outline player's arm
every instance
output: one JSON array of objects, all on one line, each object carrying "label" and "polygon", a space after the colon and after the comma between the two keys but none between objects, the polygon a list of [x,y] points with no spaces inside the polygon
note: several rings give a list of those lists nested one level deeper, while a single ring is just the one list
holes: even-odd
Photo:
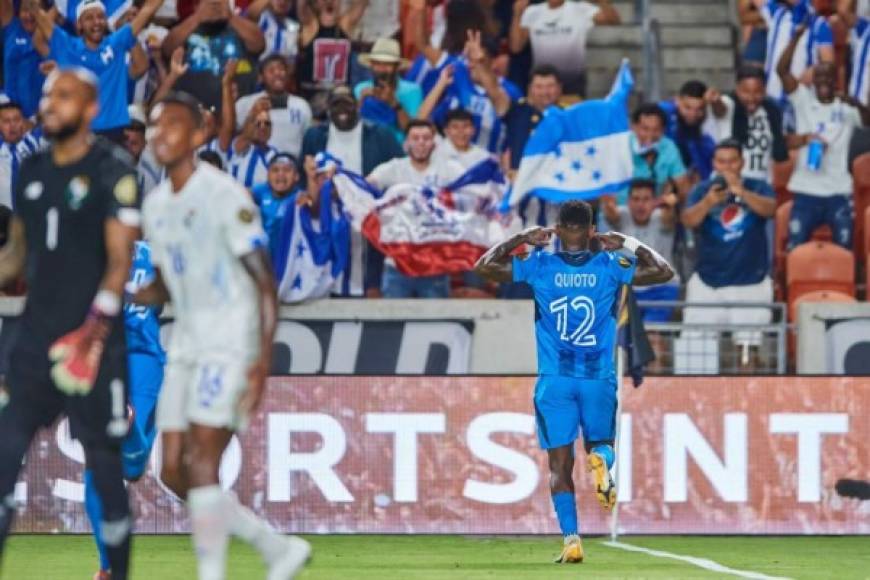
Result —
[{"label": "player's arm", "polygon": [[786,48],[780,58],[776,67],[776,71],[781,80],[785,93],[790,95],[796,91],[799,85],[799,81],[791,73],[792,62],[799,41],[801,37],[806,30],[806,25],[800,25],[794,32]]},{"label": "player's arm", "polygon": [[24,267],[26,255],[26,242],[24,225],[20,218],[13,215],[10,224],[10,228],[8,238],[6,243],[0,250],[0,287],[4,287],[16,280],[22,274]]},{"label": "player's arm", "polygon": [[493,247],[480,258],[475,265],[474,272],[486,280],[494,282],[511,282],[513,278],[512,253],[519,247],[525,244],[530,244],[541,248],[548,244],[554,232],[552,228],[545,228],[538,226],[533,226],[515,235],[501,243]]},{"label": "player's arm", "polygon": [[616,232],[609,232],[605,234],[600,234],[596,237],[605,249],[613,251],[625,248],[636,255],[637,263],[632,282],[636,286],[645,286],[666,283],[674,277],[675,272],[665,259],[654,250],[633,237]]},{"label": "player's arm", "polygon": [[255,283],[257,290],[260,318],[260,353],[258,358],[250,368],[248,372],[248,388],[239,402],[240,409],[246,414],[255,411],[261,402],[265,389],[265,380],[270,370],[272,347],[277,321],[278,305],[275,280],[273,274],[271,262],[267,253],[263,248],[258,248],[253,251],[244,255],[240,258],[246,270]]},{"label": "player's arm", "polygon": [[154,278],[142,286],[134,289],[129,289],[133,292],[130,297],[129,301],[136,304],[151,306],[160,306],[170,302],[171,300],[170,294],[166,286],[160,269],[154,266]]}]

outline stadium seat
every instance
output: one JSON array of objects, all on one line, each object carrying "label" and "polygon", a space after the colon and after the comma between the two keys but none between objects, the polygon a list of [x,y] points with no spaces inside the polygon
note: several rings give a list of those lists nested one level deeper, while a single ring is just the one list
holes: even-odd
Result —
[{"label": "stadium seat", "polygon": [[802,295],[795,300],[789,302],[788,307],[788,316],[790,321],[795,321],[798,313],[799,304],[810,302],[856,302],[856,299],[852,296],[842,292],[825,290],[819,290],[806,293]]},{"label": "stadium seat", "polygon": [[[774,281],[776,297],[779,300],[785,300],[786,259],[789,229],[788,225],[793,201],[788,200],[777,208],[775,216],[774,261]],[[826,224],[813,231],[812,240],[830,242],[832,238],[832,232]]]},{"label": "stadium seat", "polygon": [[855,217],[854,236],[854,245],[859,261],[864,262],[870,247],[866,242],[868,231],[865,214],[870,205],[870,152],[856,158],[852,165],[852,171],[854,178],[854,212]]},{"label": "stadium seat", "polygon": [[853,253],[829,242],[813,241],[801,245],[790,252],[786,259],[786,283],[788,302],[793,302],[803,295],[817,290],[837,291],[851,296],[855,296],[855,259]]}]

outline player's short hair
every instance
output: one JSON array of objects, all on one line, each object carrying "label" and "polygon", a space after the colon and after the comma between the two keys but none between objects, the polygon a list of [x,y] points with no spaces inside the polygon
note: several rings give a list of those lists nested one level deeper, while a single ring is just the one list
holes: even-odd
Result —
[{"label": "player's short hair", "polygon": [[632,123],[638,123],[642,117],[651,116],[655,116],[659,118],[663,127],[667,127],[667,116],[663,109],[657,103],[644,103],[636,108],[632,115]]},{"label": "player's short hair", "polygon": [[13,101],[8,101],[0,104],[0,113],[7,110],[18,110],[23,116],[23,110],[21,106],[17,103]]},{"label": "player's short hair", "polygon": [[558,225],[569,225],[583,227],[591,227],[593,220],[593,210],[589,203],[581,200],[571,200],[562,204],[559,210],[558,217]]},{"label": "player's short hair", "polygon": [[694,98],[703,98],[708,88],[706,84],[699,80],[690,80],[683,84],[679,91],[679,96]]},{"label": "player's short hair", "polygon": [[223,163],[221,157],[216,151],[207,150],[201,151],[198,155],[198,159],[202,161],[210,164],[220,170],[224,170]]},{"label": "player's short hair", "polygon": [[766,82],[766,76],[763,68],[757,65],[747,64],[743,64],[736,70],[736,79],[738,83],[746,79],[758,79],[762,84]]},{"label": "player's short hair", "polygon": [[178,105],[187,109],[196,127],[201,127],[203,124],[203,118],[201,104],[196,98],[188,93],[181,91],[171,91],[159,101],[158,105]]},{"label": "player's short hair", "polygon": [[655,181],[651,179],[647,178],[635,178],[630,182],[629,187],[629,197],[636,190],[648,189],[655,195],[657,185]]},{"label": "player's short hair", "polygon": [[444,127],[445,127],[454,121],[460,121],[473,123],[473,116],[470,112],[466,110],[461,108],[457,108],[449,111],[446,115],[444,122]]},{"label": "player's short hair", "polygon": [[288,61],[285,57],[278,53],[272,53],[259,62],[258,66],[258,70],[259,74],[263,74],[268,65],[277,62],[283,64],[287,69],[288,65]]},{"label": "player's short hair", "polygon": [[721,141],[715,146],[714,150],[714,154],[720,150],[733,149],[742,157],[743,151],[743,147],[740,141],[733,138],[728,138]]},{"label": "player's short hair", "polygon": [[411,130],[415,128],[421,127],[425,127],[431,130],[433,134],[438,132],[433,122],[425,119],[412,119],[408,124],[406,130],[406,135],[410,134]]},{"label": "player's short hair", "polygon": [[530,74],[530,80],[532,80],[536,77],[553,77],[561,86],[562,80],[559,71],[553,65],[545,64],[534,66]]}]

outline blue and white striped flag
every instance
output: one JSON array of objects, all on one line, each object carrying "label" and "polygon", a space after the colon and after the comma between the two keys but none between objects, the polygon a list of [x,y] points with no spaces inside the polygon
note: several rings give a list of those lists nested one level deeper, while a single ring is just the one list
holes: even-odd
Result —
[{"label": "blue and white striped flag", "polygon": [[273,249],[273,261],[278,288],[278,296],[281,302],[292,303],[329,296],[336,281],[346,269],[349,262],[350,236],[350,225],[340,208],[334,207],[334,195],[332,182],[327,182],[320,193],[320,210],[315,224],[315,217],[308,205],[297,205],[295,195],[285,202],[288,206],[281,225],[277,243]]},{"label": "blue and white striped flag", "polygon": [[628,61],[624,59],[609,96],[602,100],[585,101],[564,110],[551,108],[532,134],[524,150],[515,182],[503,201],[501,209],[506,212],[519,205],[526,196],[535,196],[550,202],[559,203],[574,199],[591,199],[622,189],[630,181],[633,171],[627,102],[634,83]]}]

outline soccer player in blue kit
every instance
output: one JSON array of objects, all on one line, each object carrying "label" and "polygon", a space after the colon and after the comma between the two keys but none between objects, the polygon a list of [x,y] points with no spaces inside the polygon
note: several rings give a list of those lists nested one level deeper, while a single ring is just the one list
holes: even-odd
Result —
[{"label": "soccer player in blue kit", "polygon": [[[651,285],[666,282],[675,275],[671,266],[657,253],[634,238],[617,233],[595,234],[592,206],[582,201],[568,201],[561,206],[555,228],[531,227],[490,249],[477,263],[475,271],[488,280],[526,282],[533,290],[536,309],[535,319],[539,375],[534,394],[534,405],[539,443],[548,453],[552,501],[564,539],[563,550],[556,563],[579,563],[585,557],[580,539],[573,476],[575,441],[582,429],[588,469],[593,475],[598,501],[609,511],[616,501],[616,490],[610,472],[615,460],[614,447],[617,400],[617,380],[614,362],[617,320],[621,292],[624,285]],[[535,250],[524,256],[512,256],[515,250],[525,244],[536,246]],[[558,252],[544,251],[554,233],[558,238]]]},{"label": "soccer player in blue kit", "polygon": [[[163,373],[166,356],[160,342],[159,312],[157,308],[127,303],[124,307],[124,315],[128,356],[129,388],[128,398],[133,411],[129,432],[122,445],[122,463],[125,480],[136,481],[144,475],[156,435],[155,410],[163,378]],[[101,529],[102,513],[101,503],[90,470],[85,470],[85,505],[92,527],[99,554],[100,568],[93,580],[111,580],[111,575],[108,557],[103,536],[111,531]],[[154,276],[149,247],[144,241],[136,241],[130,275],[129,286],[135,288],[143,285]]]}]

